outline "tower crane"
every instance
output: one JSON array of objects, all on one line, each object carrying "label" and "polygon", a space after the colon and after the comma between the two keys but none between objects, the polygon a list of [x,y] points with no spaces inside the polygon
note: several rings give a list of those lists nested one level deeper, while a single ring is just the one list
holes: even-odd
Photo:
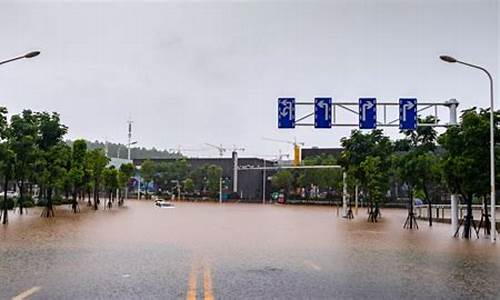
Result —
[{"label": "tower crane", "polygon": [[169,148],[168,151],[177,153],[178,155],[182,155],[183,152],[192,152],[205,151],[208,149],[204,148],[190,148],[184,147],[180,145],[177,145],[177,148]]},{"label": "tower crane", "polygon": [[242,151],[246,150],[243,148],[239,148],[234,145],[233,146],[233,147],[228,149],[228,148],[223,147],[221,143],[220,147],[209,143],[205,143],[205,145],[209,146],[218,150],[221,157],[223,156],[224,152],[228,151],[226,150],[231,150],[232,152],[233,166],[233,192],[237,193],[238,191],[238,151]]},{"label": "tower crane", "polygon": [[297,142],[296,138],[292,141],[269,138],[263,137],[262,139],[264,140],[276,142],[280,143],[284,143],[293,145],[294,160],[293,163],[295,166],[299,166],[301,163],[301,146],[303,146],[306,144],[303,142]]},{"label": "tower crane", "polygon": [[213,148],[217,149],[219,152],[220,157],[222,157],[224,153],[227,149],[222,146],[222,144],[218,146],[208,143],[205,143],[205,145],[206,145]]}]

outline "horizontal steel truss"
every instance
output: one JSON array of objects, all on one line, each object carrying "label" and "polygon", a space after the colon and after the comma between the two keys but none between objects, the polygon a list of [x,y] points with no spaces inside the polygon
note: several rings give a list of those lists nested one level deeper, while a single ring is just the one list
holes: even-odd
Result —
[{"label": "horizontal steel truss", "polygon": [[[436,121],[435,123],[418,123],[417,126],[444,127],[448,127],[457,125],[456,116],[456,110],[458,103],[454,98],[447,101],[434,103],[428,102],[421,103],[417,102],[417,114],[421,112],[428,111],[433,109],[433,115]],[[357,120],[359,120],[359,111],[357,110],[359,106],[359,102],[332,102],[332,127],[358,127],[360,123],[337,123],[337,111],[346,111],[355,115],[358,116]],[[387,108],[397,107],[399,110],[399,102],[383,102],[381,103],[376,103],[377,111],[377,116],[380,110],[383,117],[381,121],[377,120],[377,127],[399,127],[399,118],[388,121],[387,118]],[[438,106],[449,108],[449,123],[440,123],[438,115]],[[295,122],[295,126],[314,126],[314,122],[311,123],[307,122],[302,122],[314,116],[314,111],[298,118]],[[296,102],[296,106],[309,106],[314,107],[314,102]]]},{"label": "horizontal steel truss", "polygon": [[270,170],[291,169],[342,169],[342,166],[338,165],[311,165],[309,166],[306,165],[302,166],[272,166],[268,167],[252,166],[239,166],[237,171],[254,170]]}]

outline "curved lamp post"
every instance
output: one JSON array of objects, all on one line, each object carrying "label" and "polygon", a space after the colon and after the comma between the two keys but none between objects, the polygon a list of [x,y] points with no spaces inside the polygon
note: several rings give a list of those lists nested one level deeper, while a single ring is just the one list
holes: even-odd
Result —
[{"label": "curved lamp post", "polygon": [[494,148],[495,144],[494,139],[494,104],[493,83],[493,79],[490,73],[484,68],[480,66],[461,61],[454,58],[454,57],[443,55],[439,57],[442,60],[449,63],[457,63],[473,68],[478,69],[486,73],[489,79],[490,83],[490,174],[491,196],[490,194],[491,202],[491,242],[495,244],[496,238],[496,220],[495,213],[496,215],[495,190],[495,155]]},{"label": "curved lamp post", "polygon": [[40,51],[33,51],[21,56],[20,56],[10,59],[4,61],[0,61],[0,65],[3,64],[17,60],[27,58],[32,58],[38,56],[40,53]]}]

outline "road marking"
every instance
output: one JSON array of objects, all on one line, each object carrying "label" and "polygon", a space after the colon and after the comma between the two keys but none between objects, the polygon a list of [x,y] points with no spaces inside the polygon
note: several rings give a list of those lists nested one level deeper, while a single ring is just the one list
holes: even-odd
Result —
[{"label": "road marking", "polygon": [[23,292],[16,296],[11,299],[13,300],[22,300],[27,298],[35,293],[41,289],[41,287],[37,286],[36,286],[32,288]]},{"label": "road marking", "polygon": [[208,264],[205,264],[204,273],[204,299],[207,300],[214,300],[213,292],[212,287],[212,281],[210,267]]},{"label": "road marking", "polygon": [[196,300],[197,298],[197,270],[196,265],[197,264],[193,263],[189,277],[188,285],[187,300]]}]

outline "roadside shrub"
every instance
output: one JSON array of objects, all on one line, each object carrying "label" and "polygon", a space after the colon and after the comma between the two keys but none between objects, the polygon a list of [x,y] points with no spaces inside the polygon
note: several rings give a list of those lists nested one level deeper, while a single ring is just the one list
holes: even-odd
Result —
[{"label": "roadside shrub", "polygon": [[[7,201],[7,207],[10,211],[11,210],[14,208],[14,199],[12,198],[8,198]],[[3,196],[0,200],[0,210],[2,210],[4,206],[4,201]]]}]

